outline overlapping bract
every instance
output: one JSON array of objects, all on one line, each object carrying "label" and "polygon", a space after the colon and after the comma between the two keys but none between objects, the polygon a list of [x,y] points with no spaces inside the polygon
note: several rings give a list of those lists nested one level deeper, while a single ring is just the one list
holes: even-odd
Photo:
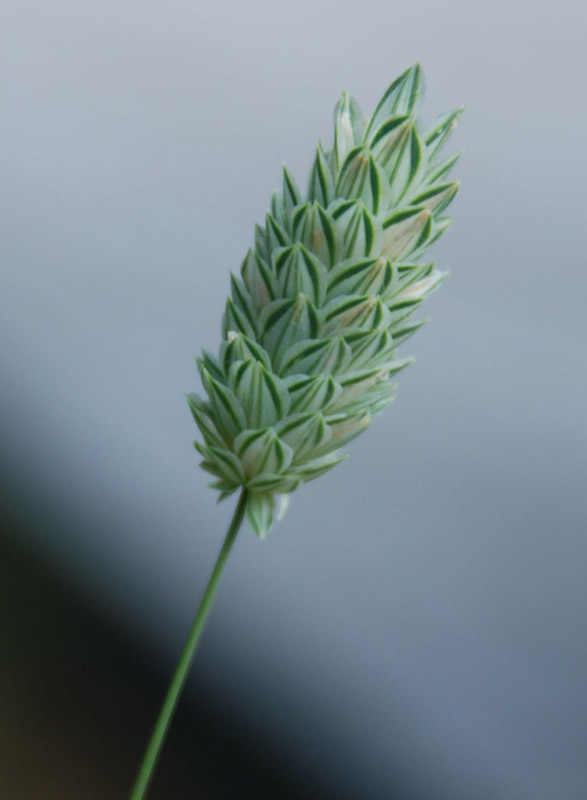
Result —
[{"label": "overlapping bract", "polygon": [[247,518],[258,535],[264,536],[273,524],[275,494],[284,498],[303,482],[319,476],[346,457],[340,448],[368,427],[374,416],[392,401],[394,388],[388,379],[410,362],[397,356],[396,348],[422,325],[409,318],[444,276],[432,264],[419,262],[425,250],[444,233],[451,219],[443,215],[459,185],[446,179],[458,156],[442,160],[440,153],[462,110],[445,115],[423,133],[415,117],[423,90],[423,77],[418,65],[408,70],[390,86],[369,120],[364,120],[356,101],[345,93],[336,108],[334,144],[330,151],[318,146],[305,195],[284,168],[283,192],[274,194],[264,227],[256,227],[255,246],[246,256],[239,277],[233,276],[222,327],[223,339],[218,357],[204,353],[198,363],[208,400],[190,394],[187,399],[205,442],[195,444],[203,459],[202,466],[217,478],[211,485],[225,497],[244,484],[248,489]]}]

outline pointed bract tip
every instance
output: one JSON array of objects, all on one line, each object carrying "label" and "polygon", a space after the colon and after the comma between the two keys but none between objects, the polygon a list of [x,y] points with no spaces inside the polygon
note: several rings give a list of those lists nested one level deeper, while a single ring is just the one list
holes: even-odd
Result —
[{"label": "pointed bract tip", "polygon": [[422,79],[424,74],[420,61],[417,61],[414,63],[404,71],[400,77],[400,79],[404,78],[409,75],[413,74],[419,78],[417,79]]},{"label": "pointed bract tip", "polygon": [[282,520],[287,512],[290,504],[290,498],[289,494],[283,493],[277,495],[279,503],[278,513],[277,518],[278,522]]}]

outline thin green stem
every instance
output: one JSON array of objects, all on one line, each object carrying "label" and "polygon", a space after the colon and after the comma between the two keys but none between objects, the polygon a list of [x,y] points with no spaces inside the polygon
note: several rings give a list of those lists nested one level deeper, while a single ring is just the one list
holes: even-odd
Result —
[{"label": "thin green stem", "polygon": [[223,544],[212,572],[188,637],[169,687],[145,754],[131,795],[129,800],[144,800],[150,784],[175,711],[190,670],[205,623],[213,602],[215,594],[223,569],[244,517],[247,497],[247,490],[243,487],[241,494]]}]

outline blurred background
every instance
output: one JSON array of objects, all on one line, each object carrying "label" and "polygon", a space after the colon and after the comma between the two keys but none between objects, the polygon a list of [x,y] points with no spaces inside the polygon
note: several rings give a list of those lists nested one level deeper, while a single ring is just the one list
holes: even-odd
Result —
[{"label": "blurred background", "polygon": [[9,0],[3,7],[0,34],[0,250],[0,314],[2,535],[0,539],[0,796],[5,800],[125,799],[161,699],[223,536],[234,501],[217,506],[190,443],[197,435],[182,393],[199,388],[193,357],[204,347],[216,350],[230,270],[238,269],[285,162],[303,185],[317,140],[331,141],[332,109],[342,89],[352,92],[368,114],[389,82],[417,59],[427,74],[426,119],[466,102],[467,111],[450,147],[464,150],[454,225],[433,256],[452,276],[425,307],[432,320],[403,350],[418,362],[402,375],[396,404],[353,447],[353,458],[295,494],[288,515],[264,543],[245,530],[238,540],[151,795],[155,798],[334,798],[342,800],[579,800],[587,795],[587,457],[585,149],[586,9],[581,2],[464,2],[267,2]]}]

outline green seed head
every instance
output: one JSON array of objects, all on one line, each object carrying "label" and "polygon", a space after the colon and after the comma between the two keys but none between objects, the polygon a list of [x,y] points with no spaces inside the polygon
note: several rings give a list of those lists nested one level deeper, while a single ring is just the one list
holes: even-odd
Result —
[{"label": "green seed head", "polygon": [[442,116],[429,130],[421,131],[416,116],[423,91],[422,69],[416,64],[392,83],[369,120],[364,119],[355,100],[344,92],[335,110],[334,145],[330,151],[318,146],[305,194],[284,168],[282,193],[274,193],[264,227],[256,226],[255,247],[246,254],[239,277],[233,276],[222,325],[223,340],[217,357],[204,352],[198,363],[207,400],[189,394],[188,402],[204,441],[194,444],[203,457],[202,467],[216,477],[212,484],[225,498],[241,486],[248,487],[247,518],[257,534],[264,537],[272,527],[276,494],[282,501],[302,483],[323,474],[346,457],[341,448],[370,425],[371,421],[393,398],[394,388],[389,379],[411,361],[397,356],[396,348],[422,325],[410,317],[440,282],[444,274],[421,260],[426,249],[444,233],[451,219],[443,214],[458,190],[458,183],[447,178],[458,157],[443,159],[440,153],[462,110]]}]

